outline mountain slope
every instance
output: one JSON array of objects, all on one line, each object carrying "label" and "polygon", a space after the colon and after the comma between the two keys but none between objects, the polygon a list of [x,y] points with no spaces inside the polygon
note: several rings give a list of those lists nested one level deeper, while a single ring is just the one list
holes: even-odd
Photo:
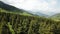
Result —
[{"label": "mountain slope", "polygon": [[3,3],[5,2],[0,1],[0,8],[11,11],[14,11],[19,10],[19,9],[10,5]]},{"label": "mountain slope", "polygon": [[49,16],[39,12],[36,12],[26,11],[15,7],[4,3],[5,2],[0,1],[0,9],[6,10],[7,12],[11,12],[19,14],[32,16],[32,15],[35,16],[42,16],[47,17]]},{"label": "mountain slope", "polygon": [[60,21],[58,21],[58,22],[53,20],[41,17],[37,17],[29,16],[25,16],[17,14],[13,14],[9,13],[0,12],[0,34],[60,34],[60,30],[59,32],[60,28]]},{"label": "mountain slope", "polygon": [[48,17],[48,15],[42,13],[37,11],[38,12],[34,12],[30,11],[29,13],[31,13],[36,16],[38,16],[42,17],[40,16],[44,17]]},{"label": "mountain slope", "polygon": [[49,16],[42,13],[38,12],[37,12],[34,14],[41,16],[47,17]]},{"label": "mountain slope", "polygon": [[24,15],[33,15],[31,14],[30,13],[26,11],[15,7],[4,3],[5,2],[0,1],[0,8],[1,12],[6,12],[19,14]]},{"label": "mountain slope", "polygon": [[51,18],[60,20],[60,13],[56,14],[50,17]]},{"label": "mountain slope", "polygon": [[[24,16],[25,14],[30,14],[31,15],[31,14],[23,10],[22,10],[21,11],[19,10],[19,11],[15,11],[15,7],[14,10],[11,9],[11,10],[10,9],[12,7],[8,8],[8,7],[5,7],[5,8],[4,7],[0,7],[0,34],[60,34],[60,31],[59,30],[60,30],[60,21],[57,22],[57,21],[51,20],[51,19],[48,19],[43,17],[35,17],[35,16]],[[2,6],[4,6],[3,4]],[[8,8],[7,10],[6,8]],[[17,8],[16,10],[18,10]],[[7,13],[5,13],[6,11]],[[15,12],[17,12],[17,14]],[[21,14],[23,14],[22,16]],[[41,14],[41,13],[38,13]],[[20,13],[18,14],[18,13]],[[1,5],[0,5],[1,6]],[[22,12],[22,13],[21,13]],[[13,13],[14,13],[14,14]],[[20,14],[20,15],[19,15]]]}]

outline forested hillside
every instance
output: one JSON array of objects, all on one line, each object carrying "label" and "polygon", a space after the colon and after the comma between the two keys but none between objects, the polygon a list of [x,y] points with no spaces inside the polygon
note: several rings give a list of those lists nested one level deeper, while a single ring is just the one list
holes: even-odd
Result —
[{"label": "forested hillside", "polygon": [[26,10],[19,9],[15,7],[5,4],[1,2],[0,3],[0,34],[60,34],[60,21],[57,21],[52,19],[39,16],[35,15],[32,14],[25,11]]},{"label": "forested hillside", "polygon": [[26,16],[17,14],[10,13],[0,12],[0,34],[60,34],[60,21],[56,21],[49,19],[41,17],[30,16]]}]

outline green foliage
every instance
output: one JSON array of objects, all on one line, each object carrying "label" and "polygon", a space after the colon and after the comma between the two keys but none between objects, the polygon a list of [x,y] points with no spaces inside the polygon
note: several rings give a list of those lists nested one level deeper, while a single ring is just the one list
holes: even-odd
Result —
[{"label": "green foliage", "polygon": [[12,34],[15,34],[14,30],[12,29],[12,25],[10,25],[9,21],[7,25],[7,26]]},{"label": "green foliage", "polygon": [[[0,2],[0,34],[60,34],[60,20],[56,20],[57,18],[60,19],[60,15],[59,17],[60,13],[56,18],[55,16],[51,19],[50,19],[43,17],[35,16],[29,13],[24,10],[19,9],[15,7],[5,4],[2,2]],[[53,21],[53,19],[54,19],[54,20]]]},{"label": "green foliage", "polygon": [[3,12],[0,12],[0,34],[60,34],[60,21],[54,21],[54,20],[42,17],[34,16],[27,16],[16,14]]}]

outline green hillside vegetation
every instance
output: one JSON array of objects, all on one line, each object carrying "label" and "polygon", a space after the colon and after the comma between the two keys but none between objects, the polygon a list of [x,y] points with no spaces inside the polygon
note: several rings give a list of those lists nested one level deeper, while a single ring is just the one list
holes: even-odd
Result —
[{"label": "green hillside vegetation", "polygon": [[56,14],[50,17],[51,18],[57,21],[60,21],[60,13],[59,13],[57,14]]},{"label": "green hillside vegetation", "polygon": [[18,14],[14,12],[10,12],[6,10],[2,9],[0,9],[0,34],[60,34],[60,21],[54,21],[54,20],[42,17],[34,16],[27,16],[25,15],[26,13],[22,15],[20,14]]},{"label": "green hillside vegetation", "polygon": [[34,14],[31,14],[23,10],[21,10],[25,12],[17,11],[13,12],[15,11],[8,11],[4,9],[1,9],[0,7],[0,12],[10,13],[22,15],[31,16]]}]

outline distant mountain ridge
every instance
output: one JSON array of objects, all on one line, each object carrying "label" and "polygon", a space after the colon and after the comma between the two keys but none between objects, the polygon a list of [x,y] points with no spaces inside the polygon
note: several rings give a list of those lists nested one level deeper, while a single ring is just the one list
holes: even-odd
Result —
[{"label": "distant mountain ridge", "polygon": [[48,17],[48,15],[38,12],[34,13],[40,16]]},{"label": "distant mountain ridge", "polygon": [[13,6],[7,4],[1,1],[0,2],[0,8],[11,11],[16,11],[16,10],[20,11],[21,10]]},{"label": "distant mountain ridge", "polygon": [[8,11],[14,12],[18,12],[19,14],[19,12],[25,14],[23,13],[27,14],[25,13],[36,16],[42,16],[47,17],[49,16],[39,12],[37,12],[34,13],[34,12],[25,11],[25,10],[17,8],[13,6],[7,4],[1,1],[0,2],[0,8],[1,8]]}]

